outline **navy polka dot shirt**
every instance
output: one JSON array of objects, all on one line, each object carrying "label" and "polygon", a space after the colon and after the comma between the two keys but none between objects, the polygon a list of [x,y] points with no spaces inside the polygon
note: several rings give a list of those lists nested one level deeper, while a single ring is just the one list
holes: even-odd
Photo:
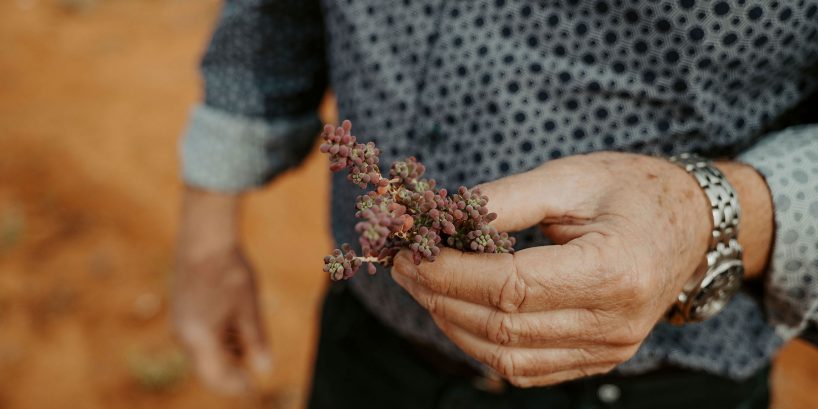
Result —
[{"label": "navy polka dot shirt", "polygon": [[[818,125],[789,126],[788,115],[818,89],[818,0],[641,0],[389,0],[228,0],[201,65],[205,86],[205,101],[195,109],[181,147],[185,183],[212,190],[238,192],[263,184],[307,155],[320,128],[315,110],[328,84],[336,93],[341,117],[352,119],[358,135],[381,146],[385,163],[414,154],[427,165],[429,174],[447,188],[476,184],[527,170],[559,157],[605,149],[664,155],[693,151],[709,157],[732,157],[755,166],[766,178],[775,202],[776,233],[773,254],[763,291],[744,291],[720,314],[707,322],[679,327],[659,323],[634,357],[617,368],[622,373],[640,373],[665,364],[693,368],[740,379],[767,365],[782,342],[797,336],[814,336],[818,319]],[[350,282],[357,295],[378,317],[403,336],[434,346],[455,358],[469,359],[438,330],[427,313],[385,274],[361,275]],[[356,242],[351,204],[360,191],[336,174],[332,185],[332,229],[337,242]],[[520,232],[518,248],[548,243],[536,230]]]}]

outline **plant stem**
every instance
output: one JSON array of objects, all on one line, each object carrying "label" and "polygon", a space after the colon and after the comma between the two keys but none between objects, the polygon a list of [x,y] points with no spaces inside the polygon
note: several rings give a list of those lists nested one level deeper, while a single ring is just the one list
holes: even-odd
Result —
[{"label": "plant stem", "polygon": [[357,259],[364,263],[369,262],[375,262],[379,263],[384,261],[376,257],[370,256],[366,257],[360,256],[357,257],[354,258]]}]

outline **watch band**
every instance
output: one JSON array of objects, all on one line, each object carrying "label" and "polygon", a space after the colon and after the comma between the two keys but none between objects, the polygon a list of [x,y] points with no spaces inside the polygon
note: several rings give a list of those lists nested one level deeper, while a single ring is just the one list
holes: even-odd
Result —
[{"label": "watch band", "polygon": [[736,240],[741,213],[736,192],[721,171],[713,166],[711,161],[689,153],[685,153],[680,155],[671,157],[670,160],[683,168],[695,178],[709,199],[713,217],[713,228],[711,240],[709,244],[709,251],[717,248],[718,244],[729,245],[731,240]]},{"label": "watch band", "polygon": [[678,324],[701,321],[716,314],[740,287],[743,268],[741,260],[742,249],[737,239],[738,229],[741,213],[736,192],[721,171],[714,167],[711,161],[692,154],[686,154],[670,157],[670,161],[682,167],[695,178],[710,202],[713,220],[713,228],[705,260],[677,298],[668,315],[670,322]]}]

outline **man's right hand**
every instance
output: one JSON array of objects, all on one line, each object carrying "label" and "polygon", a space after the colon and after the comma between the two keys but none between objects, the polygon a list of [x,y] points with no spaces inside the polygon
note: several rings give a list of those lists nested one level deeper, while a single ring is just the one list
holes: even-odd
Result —
[{"label": "man's right hand", "polygon": [[227,394],[241,393],[251,387],[255,376],[262,376],[271,370],[271,360],[258,305],[255,273],[241,251],[237,231],[237,209],[239,200],[237,196],[186,189],[183,200],[172,304],[174,330],[192,357],[196,372],[203,383],[212,389]]}]

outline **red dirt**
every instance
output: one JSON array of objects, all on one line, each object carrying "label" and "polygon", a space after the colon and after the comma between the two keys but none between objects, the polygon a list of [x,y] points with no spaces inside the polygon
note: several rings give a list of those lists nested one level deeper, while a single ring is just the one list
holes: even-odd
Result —
[{"label": "red dirt", "polygon": [[[328,251],[327,174],[323,160],[314,153],[303,166],[248,199],[244,232],[249,254],[262,274],[260,290],[278,364],[268,393],[261,397],[229,399],[210,394],[194,381],[168,330],[167,306],[179,188],[175,147],[191,105],[199,98],[199,83],[195,68],[219,5],[216,0],[18,0],[0,2],[0,408],[210,408],[301,407],[308,382],[317,307],[326,278],[320,270],[320,259]],[[778,408],[818,408],[818,350],[795,342],[779,358],[774,380]],[[293,247],[292,237],[302,244]]]}]

